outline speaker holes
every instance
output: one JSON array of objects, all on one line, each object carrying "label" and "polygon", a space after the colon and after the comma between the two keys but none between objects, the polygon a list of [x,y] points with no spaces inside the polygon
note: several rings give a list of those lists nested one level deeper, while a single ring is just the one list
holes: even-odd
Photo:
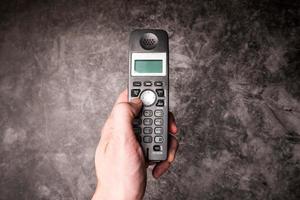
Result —
[{"label": "speaker holes", "polygon": [[145,49],[149,50],[155,48],[158,42],[158,39],[156,35],[152,33],[146,33],[141,37],[140,41],[140,45]]}]

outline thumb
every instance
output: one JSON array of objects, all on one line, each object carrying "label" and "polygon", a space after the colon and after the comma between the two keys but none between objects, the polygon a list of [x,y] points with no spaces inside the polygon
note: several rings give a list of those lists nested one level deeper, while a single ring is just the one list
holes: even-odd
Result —
[{"label": "thumb", "polygon": [[139,115],[140,112],[142,107],[142,102],[139,98],[136,98],[132,99],[129,103],[131,108],[132,114],[131,118],[132,120]]},{"label": "thumb", "polygon": [[127,132],[132,131],[132,123],[134,118],[138,116],[140,111],[142,107],[142,102],[140,99],[136,98],[137,99],[134,99],[129,102],[124,102],[118,103],[114,106],[112,114],[112,118],[114,125],[116,131],[117,129],[117,132],[123,132],[123,131]]}]

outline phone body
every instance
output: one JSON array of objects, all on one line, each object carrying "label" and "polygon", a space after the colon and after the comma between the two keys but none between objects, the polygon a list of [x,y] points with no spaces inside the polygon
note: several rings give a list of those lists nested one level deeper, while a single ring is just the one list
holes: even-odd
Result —
[{"label": "phone body", "polygon": [[133,129],[143,150],[146,160],[154,162],[158,162],[167,159],[168,143],[168,123],[169,101],[169,51],[168,36],[167,31],[155,29],[139,29],[131,32],[129,42],[129,70],[128,93],[129,100],[135,98],[139,98],[143,101],[143,106],[139,116],[133,121]]}]

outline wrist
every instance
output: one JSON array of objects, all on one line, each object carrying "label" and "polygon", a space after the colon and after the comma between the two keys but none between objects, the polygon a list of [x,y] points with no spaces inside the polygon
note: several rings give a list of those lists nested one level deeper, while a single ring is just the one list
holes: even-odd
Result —
[{"label": "wrist", "polygon": [[108,189],[104,189],[99,187],[97,187],[95,192],[92,198],[92,200],[128,200],[141,200],[143,199],[143,195],[135,194],[131,194],[131,192],[129,191],[121,191]]}]

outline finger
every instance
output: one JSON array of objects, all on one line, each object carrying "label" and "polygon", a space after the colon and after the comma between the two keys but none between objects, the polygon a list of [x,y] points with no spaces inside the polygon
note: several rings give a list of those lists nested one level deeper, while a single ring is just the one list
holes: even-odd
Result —
[{"label": "finger", "polygon": [[134,99],[130,102],[122,102],[115,105],[113,109],[112,115],[112,119],[115,126],[115,130],[123,132],[125,131],[126,132],[132,131],[132,122],[135,117],[138,116],[140,111],[142,107],[142,102],[140,99],[136,98],[137,99]]},{"label": "finger", "polygon": [[153,169],[152,174],[154,178],[158,178],[168,170],[171,164],[171,163],[167,161],[164,161],[156,165]]},{"label": "finger", "polygon": [[[133,99],[129,102],[128,101],[128,89],[125,89],[118,97],[115,103],[113,109],[113,113],[114,111],[123,114],[127,114],[129,113],[131,115],[136,116],[138,115],[142,105],[142,101],[141,100],[137,98]],[[121,112],[125,110],[127,111],[123,112]]]},{"label": "finger", "polygon": [[179,145],[178,141],[175,137],[170,134],[169,137],[168,153],[168,158],[166,159],[170,162],[173,162],[175,159],[176,153]]},{"label": "finger", "polygon": [[128,89],[125,89],[125,91],[124,89],[118,97],[115,103],[116,104],[123,102],[128,102]]},{"label": "finger", "polygon": [[167,160],[163,161],[162,162],[157,164],[153,169],[152,173],[155,178],[159,178],[162,175],[168,170],[175,158],[176,153],[178,148],[178,142],[176,138],[170,135],[169,140],[169,145],[168,156]]},{"label": "finger", "polygon": [[126,89],[123,91],[122,92],[117,99],[115,103],[115,106],[121,103],[129,103],[130,107],[131,106],[130,110],[131,108],[132,113],[134,116],[138,116],[139,113],[141,109],[141,106],[142,102],[139,98],[135,98],[133,99],[129,102],[128,101],[128,89]]},{"label": "finger", "polygon": [[140,110],[141,112],[142,105],[143,105],[141,100],[139,98],[136,98],[132,99],[129,103],[130,107],[132,111],[133,115],[132,119],[138,116],[139,116]]},{"label": "finger", "polygon": [[177,132],[177,128],[174,116],[172,112],[169,112],[168,123],[168,128],[170,133],[175,135]]}]

